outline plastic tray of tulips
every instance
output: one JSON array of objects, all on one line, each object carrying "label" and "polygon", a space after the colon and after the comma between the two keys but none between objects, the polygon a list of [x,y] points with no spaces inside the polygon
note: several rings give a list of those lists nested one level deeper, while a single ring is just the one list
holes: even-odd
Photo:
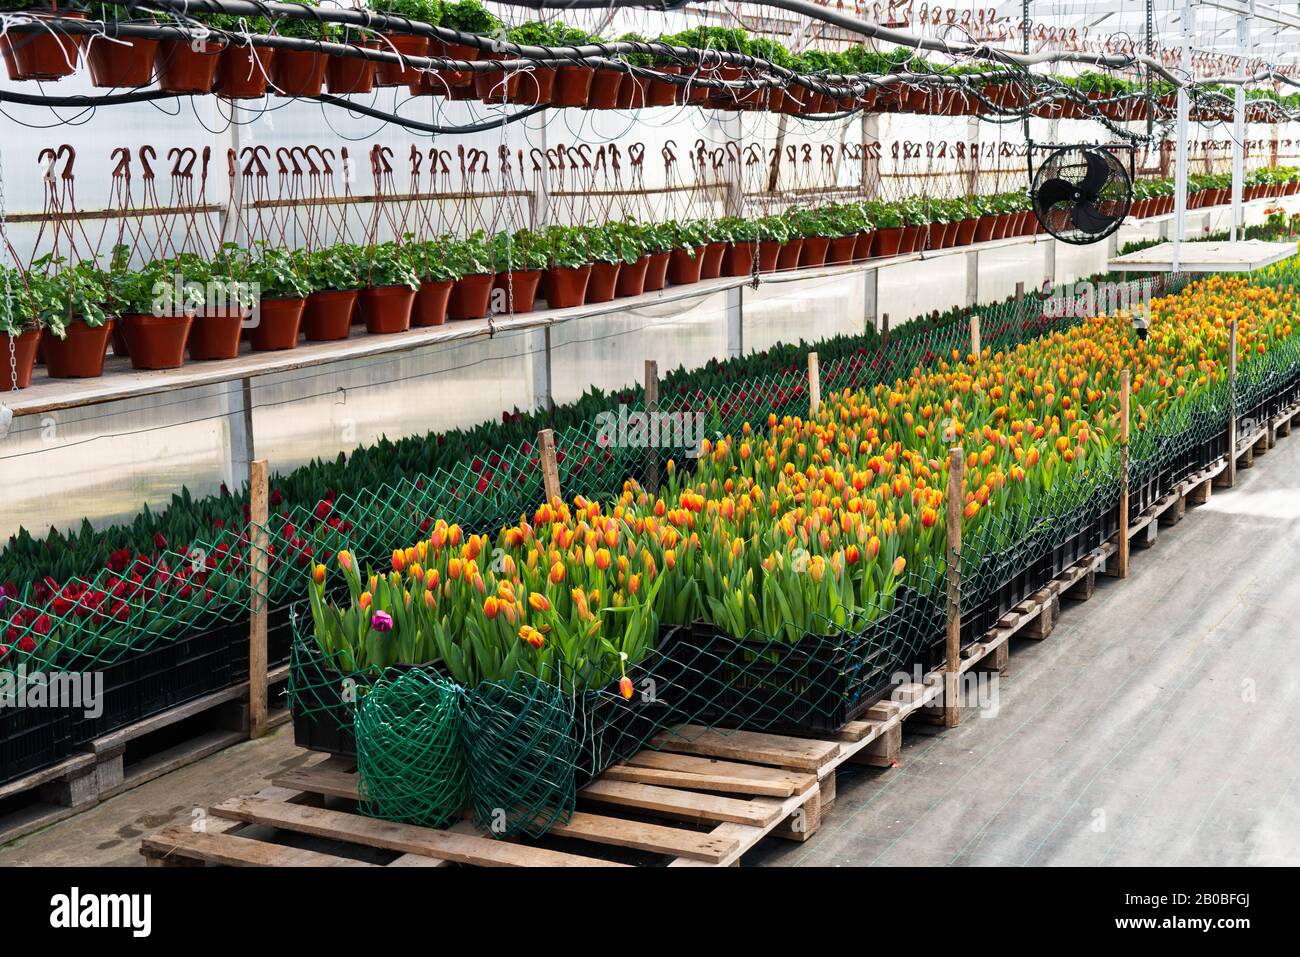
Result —
[{"label": "plastic tray of tulips", "polygon": [[846,719],[887,689],[895,672],[932,661],[940,634],[948,449],[958,443],[964,448],[963,607],[974,613],[1006,572],[1029,569],[1028,588],[1063,541],[1092,536],[1117,506],[1119,371],[1133,370],[1131,485],[1155,495],[1192,447],[1202,448],[1226,425],[1229,407],[1225,388],[1229,321],[1239,320],[1239,408],[1268,396],[1294,398],[1300,354],[1293,331],[1299,301],[1285,271],[1273,270],[1256,282],[1215,276],[1153,303],[1150,340],[1139,341],[1126,314],[1096,318],[979,359],[954,352],[907,378],[865,389],[834,391],[815,418],[767,414],[703,444],[693,468],[669,466],[657,496],[630,481],[614,500],[552,501],[491,537],[464,535],[457,526],[438,521],[428,537],[394,552],[389,568],[363,571],[348,553],[315,568],[310,587],[312,651],[340,674],[367,675],[400,663],[424,663],[465,689],[527,679],[553,685],[581,711],[587,694],[656,706],[585,765],[592,774],[672,721],[704,721],[727,727],[822,726]]}]

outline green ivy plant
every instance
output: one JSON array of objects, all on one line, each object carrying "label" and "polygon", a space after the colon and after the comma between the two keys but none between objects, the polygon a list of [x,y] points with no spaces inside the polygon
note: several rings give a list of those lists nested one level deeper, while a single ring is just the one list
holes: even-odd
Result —
[{"label": "green ivy plant", "polygon": [[396,286],[406,286],[414,290],[419,289],[419,278],[412,264],[410,255],[406,247],[393,242],[386,242],[367,248],[361,271],[362,276],[368,279],[368,285],[373,288]]}]

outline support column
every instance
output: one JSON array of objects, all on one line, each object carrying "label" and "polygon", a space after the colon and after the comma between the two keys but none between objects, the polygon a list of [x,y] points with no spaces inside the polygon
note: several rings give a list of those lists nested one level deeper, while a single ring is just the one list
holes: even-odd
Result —
[{"label": "support column", "polygon": [[529,333],[533,391],[533,410],[539,411],[551,408],[553,404],[552,387],[551,350],[551,328],[547,326],[536,329]]},{"label": "support column", "polygon": [[743,355],[744,350],[743,335],[743,286],[737,286],[726,291],[725,314],[727,349],[727,358],[735,358]]},{"label": "support column", "polygon": [[875,328],[878,322],[879,296],[878,284],[879,270],[874,268],[863,271],[864,303],[863,309],[864,329]]},{"label": "support column", "polygon": [[978,274],[979,270],[979,253],[976,249],[965,253],[966,267],[966,291],[965,306],[972,306],[978,304],[979,286]]},{"label": "support column", "polygon": [[[1175,141],[1176,150],[1175,167],[1175,203],[1172,272],[1179,271],[1181,264],[1181,245],[1185,235],[1187,206],[1188,170],[1188,135],[1190,99],[1186,84],[1179,86],[1177,94],[1177,114]],[[1193,74],[1191,45],[1194,31],[1195,9],[1191,0],[1183,0],[1181,11],[1182,79],[1189,82]]]},{"label": "support column", "polygon": [[1043,241],[1044,277],[1054,287],[1057,282],[1056,273],[1057,241],[1049,236]]},{"label": "support column", "polygon": [[255,459],[255,449],[252,413],[251,379],[245,378],[227,383],[226,402],[227,411],[225,415],[229,440],[224,480],[228,488],[235,492],[248,480],[251,465]]},{"label": "support column", "polygon": [[862,118],[862,157],[861,180],[863,197],[871,200],[878,196],[880,183],[880,161],[878,153],[880,145],[880,113],[863,113]]},{"label": "support column", "polygon": [[[1239,231],[1244,228],[1243,207],[1245,112],[1245,97],[1244,84],[1238,84],[1234,91],[1234,113],[1232,143],[1231,229],[1230,236],[1234,242],[1239,238]],[[1245,78],[1250,19],[1246,16],[1238,16],[1236,27],[1237,53],[1240,77]]]}]

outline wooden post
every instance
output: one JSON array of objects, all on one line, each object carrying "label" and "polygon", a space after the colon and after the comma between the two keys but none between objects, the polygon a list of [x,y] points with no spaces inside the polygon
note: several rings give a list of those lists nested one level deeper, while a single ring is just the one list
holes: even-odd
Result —
[{"label": "wooden post", "polygon": [[976,314],[971,317],[970,335],[971,341],[971,352],[977,361],[981,354],[981,330],[980,317]]},{"label": "wooden post", "polygon": [[1118,530],[1119,536],[1117,566],[1118,578],[1127,578],[1128,572],[1130,547],[1129,536],[1129,484],[1128,473],[1129,463],[1130,371],[1125,369],[1121,371],[1120,386],[1120,493]]},{"label": "wooden post", "polygon": [[810,418],[816,416],[819,412],[821,400],[819,364],[817,352],[809,352],[808,359],[809,411]]},{"label": "wooden post", "polygon": [[1235,318],[1231,323],[1230,333],[1228,378],[1230,415],[1228,429],[1228,439],[1227,486],[1232,488],[1235,484],[1236,473],[1237,417],[1236,387],[1235,385],[1237,360],[1237,322]]},{"label": "wooden post", "polygon": [[268,462],[263,459],[250,463],[250,627],[249,650],[249,735],[251,739],[261,738],[267,731],[267,582],[269,539],[268,528]]},{"label": "wooden post", "polygon": [[882,348],[888,345],[890,334],[890,322],[888,313],[882,313],[882,320],[881,342]]},{"label": "wooden post", "polygon": [[964,453],[959,445],[950,450],[947,502],[947,617],[944,701],[944,724],[948,727],[956,726],[960,719],[957,700],[960,681],[960,631],[961,627],[960,604],[961,577],[960,561],[964,500]]},{"label": "wooden post", "polygon": [[547,503],[562,498],[561,492],[553,433],[552,429],[543,429],[538,434],[541,466],[543,473],[544,486]]},{"label": "wooden post", "polygon": [[659,439],[661,432],[658,421],[659,386],[656,360],[645,360],[644,384],[645,404],[649,441],[646,477],[646,487],[653,494],[657,494],[659,486],[658,466],[659,462]]},{"label": "wooden post", "polygon": [[1025,293],[1025,285],[1024,281],[1017,281],[1015,287],[1015,300],[1018,306],[1023,302]]}]

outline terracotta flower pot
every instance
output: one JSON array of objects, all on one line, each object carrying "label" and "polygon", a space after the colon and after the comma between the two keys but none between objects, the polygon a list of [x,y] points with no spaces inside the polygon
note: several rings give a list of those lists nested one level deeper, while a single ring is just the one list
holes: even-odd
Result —
[{"label": "terracotta flower pot", "polygon": [[[511,76],[497,69],[478,71],[473,74],[473,88],[475,97],[487,103],[504,103],[508,101],[509,86],[512,80]],[[505,59],[504,54],[489,53],[483,52],[480,59],[493,60],[500,60]]]},{"label": "terracotta flower pot", "polygon": [[619,273],[616,286],[616,296],[621,297],[631,297],[641,295],[644,291],[646,273],[649,263],[649,256],[643,255],[635,262],[630,264],[626,263],[622,264]]},{"label": "terracotta flower pot", "polygon": [[607,302],[615,298],[622,263],[613,263],[597,262],[592,265],[592,270],[586,293],[586,303],[591,304]]},{"label": "terracotta flower pot", "polygon": [[533,311],[542,274],[540,270],[522,270],[508,273],[497,273],[493,285],[493,290],[502,290],[502,301],[508,313],[524,313]]},{"label": "terracotta flower pot", "polygon": [[556,107],[573,108],[586,106],[596,71],[589,67],[576,65],[566,65],[557,69],[551,97],[551,105]]},{"label": "terracotta flower pot", "polygon": [[997,216],[989,214],[978,217],[976,221],[976,226],[973,238],[974,242],[978,243],[990,241],[994,238],[997,221]]},{"label": "terracotta flower pot", "polygon": [[802,237],[797,237],[788,240],[782,244],[778,254],[776,268],[780,270],[788,270],[798,268],[800,256],[802,251],[804,241]]},{"label": "terracotta flower pot", "polygon": [[[429,56],[440,56],[463,61],[473,62],[480,58],[480,50],[475,47],[436,40],[430,40]],[[454,90],[472,89],[474,82],[474,75],[473,71],[439,70],[437,76],[447,88]]]},{"label": "terracotta flower pot", "polygon": [[890,257],[898,255],[903,235],[903,229],[898,227],[880,229],[876,230],[876,240],[874,248],[874,255],[878,257]]},{"label": "terracotta flower pot", "polygon": [[619,86],[616,108],[621,109],[639,109],[647,106],[646,97],[648,90],[648,83],[641,78],[629,73],[622,74],[622,79]]},{"label": "terracotta flower pot", "polygon": [[133,314],[120,317],[118,324],[126,341],[133,368],[151,370],[178,368],[184,365],[186,344],[194,318],[188,315],[174,316],[156,316],[145,314]]},{"label": "terracotta flower pot", "polygon": [[492,287],[494,278],[494,274],[480,274],[460,277],[455,282],[448,301],[447,316],[448,320],[461,320],[483,318],[489,314]]},{"label": "terracotta flower pot", "polygon": [[758,245],[759,270],[763,273],[771,273],[776,271],[782,242],[774,240],[762,240]]},{"label": "terracotta flower pot", "polygon": [[278,95],[288,97],[311,97],[320,95],[329,59],[327,54],[311,51],[292,50],[280,48],[272,62],[272,82]]},{"label": "terracotta flower pot", "polygon": [[[3,51],[10,80],[33,80],[48,81],[71,75],[76,71],[78,53],[84,42],[84,38],[41,27],[32,31],[9,30],[3,38]],[[84,13],[60,10],[57,15],[64,18],[85,19]],[[47,15],[25,9],[24,14],[37,20]]]},{"label": "terracotta flower pot", "polygon": [[755,244],[751,241],[742,241],[730,244],[726,256],[726,276],[748,276],[753,270],[755,250]]},{"label": "terracotta flower pot", "polygon": [[577,267],[552,267],[547,272],[547,301],[550,308],[554,309],[576,307],[584,304],[591,271],[591,265]]},{"label": "terracotta flower pot", "polygon": [[644,291],[649,292],[661,290],[666,287],[667,277],[667,272],[672,252],[666,251],[649,253],[649,258],[644,285]]},{"label": "terracotta flower pot", "polygon": [[[403,57],[423,57],[429,53],[429,41],[428,37],[399,33],[385,33],[379,43],[379,49],[391,54],[395,51]],[[397,62],[378,62],[374,86],[387,87],[409,85],[420,80],[420,70],[414,67],[402,65]]]},{"label": "terracotta flower pot", "polygon": [[208,315],[199,315],[195,317],[188,336],[187,349],[191,360],[213,360],[232,359],[238,356],[245,317],[237,311]]},{"label": "terracotta flower pot", "polygon": [[196,50],[189,40],[161,40],[156,54],[155,63],[159,87],[165,91],[186,94],[204,94],[212,91],[220,59],[226,44],[219,41],[206,41],[201,50]]},{"label": "terracotta flower pot", "polygon": [[876,232],[872,230],[857,234],[855,241],[854,254],[854,262],[860,262],[864,261],[872,257]]},{"label": "terracotta flower pot", "polygon": [[[330,94],[340,95],[369,93],[374,89],[376,73],[379,65],[376,61],[364,59],[360,57],[331,55],[328,59],[326,73],[326,80]],[[351,44],[359,48],[375,50],[380,49],[381,45],[378,41],[362,41]]]},{"label": "terracotta flower pot", "polygon": [[87,60],[93,85],[98,88],[139,87],[148,85],[152,79],[154,64],[159,40],[133,37],[116,42],[108,42],[102,39],[91,42],[87,50]]},{"label": "terracotta flower pot", "polygon": [[852,262],[856,245],[857,235],[850,235],[831,239],[829,246],[826,261],[831,264],[846,264]]},{"label": "terracotta flower pot", "polygon": [[47,373],[51,378],[92,378],[101,376],[108,345],[115,321],[109,318],[100,327],[91,327],[82,320],[76,320],[65,327],[66,337],[61,340],[54,336],[42,337],[40,345],[45,358]]},{"label": "terracotta flower pot", "polygon": [[230,99],[260,98],[265,95],[275,52],[274,48],[238,45],[231,43],[224,48],[220,56],[213,92]]},{"label": "terracotta flower pot", "polygon": [[296,348],[306,303],[305,298],[272,298],[260,300],[257,324],[249,329],[249,338],[254,351],[276,351]]},{"label": "terracotta flower pot", "polygon": [[899,249],[899,254],[908,254],[916,251],[920,243],[920,227],[916,226],[904,226],[902,230]]},{"label": "terracotta flower pot", "polygon": [[358,299],[358,292],[354,290],[321,290],[313,293],[308,297],[303,315],[303,329],[306,339],[313,342],[342,340],[348,337],[353,315]]},{"label": "terracotta flower pot", "polygon": [[804,238],[804,242],[800,257],[800,267],[820,266],[825,263],[830,241],[829,237],[809,236]]},{"label": "terracotta flower pot", "polygon": [[727,253],[728,245],[723,242],[712,242],[705,246],[701,267],[701,280],[718,279],[721,275]]},{"label": "terracotta flower pot", "polygon": [[535,67],[530,70],[518,71],[511,75],[508,85],[506,101],[510,103],[527,106],[550,104],[557,70],[551,67]]},{"label": "terracotta flower pot", "polygon": [[29,387],[38,349],[42,338],[43,330],[41,326],[21,332],[17,337],[12,337],[7,333],[0,333],[0,356],[8,356],[12,348],[14,359],[12,372],[7,362],[0,362],[0,392],[10,391]]},{"label": "terracotta flower pot", "polygon": [[697,283],[700,278],[700,272],[703,261],[704,246],[697,246],[691,250],[679,249],[672,251],[669,262],[668,278],[674,285],[683,285]]},{"label": "terracotta flower pot", "polygon": [[[650,79],[645,96],[645,106],[650,107],[671,106],[676,102],[678,91],[683,88],[667,80]],[[670,65],[655,68],[658,73],[680,75],[681,71],[681,66]]]},{"label": "terracotta flower pot", "polygon": [[447,306],[455,281],[451,280],[434,281],[430,280],[423,280],[415,297],[410,326],[422,328],[444,325],[447,317]]},{"label": "terracotta flower pot", "polygon": [[604,68],[594,70],[594,77],[589,89],[589,94],[585,105],[587,109],[607,110],[617,108],[619,95],[624,82],[625,77],[630,75],[620,70]]},{"label": "terracotta flower pot", "polygon": [[410,327],[416,291],[405,285],[369,287],[359,292],[359,304],[369,334],[391,334],[407,331]]}]

